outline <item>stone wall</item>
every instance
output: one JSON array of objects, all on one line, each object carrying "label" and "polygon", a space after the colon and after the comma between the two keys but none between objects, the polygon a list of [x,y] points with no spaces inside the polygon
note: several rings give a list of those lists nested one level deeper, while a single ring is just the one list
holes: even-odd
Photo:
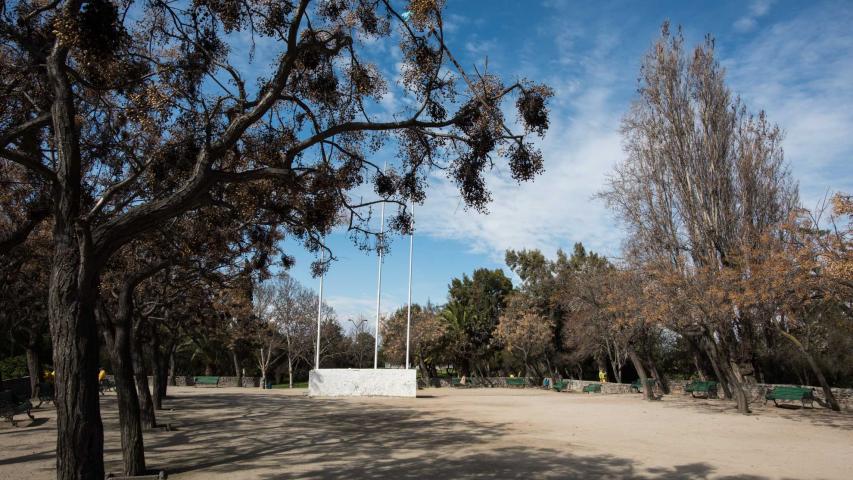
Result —
[{"label": "stone wall", "polygon": [[[234,376],[219,376],[218,387],[236,387],[238,377]],[[175,382],[176,386],[194,386],[195,384],[193,376],[186,376],[180,375],[175,377]],[[260,386],[260,377],[242,377],[242,386],[248,388],[254,387],[256,388]],[[148,378],[149,386],[154,385],[153,377],[149,376]],[[107,379],[114,382],[114,376],[108,373]]]},{"label": "stone wall", "polygon": [[[508,386],[507,381],[509,377],[475,377],[466,379],[466,386],[470,388],[520,388],[516,386]],[[602,386],[602,394],[631,393],[630,384],[605,383]],[[582,391],[583,387],[590,384],[597,384],[601,382],[566,379],[563,380],[569,383],[567,390],[572,391]],[[420,386],[445,387],[451,387],[450,379],[446,378],[430,378],[428,382],[419,381]],[[534,378],[527,378],[527,387],[540,387],[543,385]]]},{"label": "stone wall", "polygon": [[[218,387],[237,387],[238,385],[237,381],[238,377],[234,376],[219,376]],[[177,386],[194,386],[195,384],[193,376],[175,376],[175,382]],[[248,388],[254,387],[256,388],[260,386],[260,377],[252,377],[244,376],[242,379],[242,386]]]},{"label": "stone wall", "polygon": [[309,396],[333,397],[342,396],[381,396],[404,397],[417,397],[417,386],[416,371],[412,369],[320,369],[309,371]]}]

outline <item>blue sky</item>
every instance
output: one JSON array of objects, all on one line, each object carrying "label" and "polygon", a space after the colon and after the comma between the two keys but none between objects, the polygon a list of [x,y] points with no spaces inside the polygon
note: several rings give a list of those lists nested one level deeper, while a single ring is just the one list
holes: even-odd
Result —
[{"label": "blue sky", "polygon": [[[715,35],[718,57],[727,70],[729,84],[754,112],[762,109],[787,132],[784,147],[805,207],[814,207],[829,191],[853,191],[853,34],[853,2],[717,1],[713,2],[655,1],[615,2],[480,0],[449,0],[445,15],[449,44],[467,69],[487,67],[509,81],[522,76],[551,85],[555,89],[550,134],[541,142],[547,171],[532,183],[519,186],[509,178],[508,169],[500,166],[488,176],[494,199],[488,216],[464,210],[453,186],[440,176],[434,177],[427,202],[416,209],[414,301],[444,303],[448,281],[478,267],[500,268],[505,249],[538,248],[551,256],[559,248],[570,249],[575,241],[609,256],[618,256],[624,232],[603,204],[592,196],[602,188],[607,174],[622,156],[619,122],[634,95],[641,57],[653,43],[664,20],[683,26],[687,45],[694,46],[708,33]],[[375,309],[377,258],[355,249],[344,234],[335,234],[328,240],[338,258],[325,279],[325,296],[343,321],[360,313],[372,319]],[[383,270],[383,312],[406,303],[407,239],[396,238]],[[298,261],[290,274],[315,289],[319,281],[309,275],[311,256],[294,243],[284,245]],[[366,46],[392,79],[396,68],[394,45],[377,43]],[[379,106],[392,114],[404,101],[392,90]]]}]

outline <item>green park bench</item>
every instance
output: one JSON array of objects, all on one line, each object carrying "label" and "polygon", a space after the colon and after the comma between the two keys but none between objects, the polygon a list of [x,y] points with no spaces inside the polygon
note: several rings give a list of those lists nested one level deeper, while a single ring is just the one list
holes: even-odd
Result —
[{"label": "green park bench", "polygon": [[561,392],[567,389],[569,383],[565,381],[558,381],[553,383],[552,388],[557,392]]},{"label": "green park bench", "polygon": [[717,398],[718,383],[714,381],[693,381],[687,385],[684,389],[686,393],[690,393],[693,398],[700,398],[700,396],[704,396],[704,398]]},{"label": "green park bench", "polygon": [[[643,387],[641,383],[641,379],[637,379],[631,383],[630,388],[633,391],[637,393],[643,393]],[[656,380],[657,379],[651,378],[647,378],[647,384],[653,386]]]},{"label": "green park bench", "polygon": [[582,390],[583,393],[601,393],[601,384],[589,384],[585,386],[584,386]]},{"label": "green park bench", "polygon": [[516,378],[507,378],[506,383],[507,386],[518,387],[523,387],[527,386],[527,379],[518,377]]},{"label": "green park bench", "polygon": [[804,409],[807,401],[813,409],[814,395],[813,389],[796,386],[781,386],[769,389],[765,395],[765,405],[768,400],[773,400],[775,405],[779,407],[778,400],[789,401],[800,401]]},{"label": "green park bench", "polygon": [[18,425],[14,417],[15,415],[26,414],[31,420],[35,420],[35,418],[31,413],[32,406],[29,400],[21,400],[10,390],[0,392],[0,417],[4,418],[10,421],[14,427]]},{"label": "green park bench", "polygon": [[194,379],[194,386],[209,386],[218,387],[220,376],[195,376]]}]

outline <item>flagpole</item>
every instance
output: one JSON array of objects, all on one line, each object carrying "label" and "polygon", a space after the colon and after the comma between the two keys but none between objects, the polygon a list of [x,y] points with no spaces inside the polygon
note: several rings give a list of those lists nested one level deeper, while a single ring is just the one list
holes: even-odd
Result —
[{"label": "flagpole", "polygon": [[410,242],[409,263],[408,286],[408,302],[407,315],[406,338],[406,360],[405,365],[406,369],[410,369],[410,339],[411,321],[412,299],[412,283],[413,261],[413,246],[414,224],[414,203],[411,199],[411,221]]},{"label": "flagpole", "polygon": [[[382,272],[384,239],[384,217],[385,205],[384,198],[381,207],[381,221],[379,233],[377,237],[378,257],[378,275],[377,288],[376,311],[375,339],[374,352],[374,369],[378,369],[378,356],[379,334],[381,299]],[[385,165],[383,165],[383,176],[385,171]]]},{"label": "flagpole", "polygon": [[[323,287],[325,271],[321,274],[318,297],[317,322],[317,332],[315,354],[315,370],[319,370],[320,366],[320,352],[321,330],[322,303],[323,299]],[[325,251],[324,249],[320,260],[324,259]]]}]

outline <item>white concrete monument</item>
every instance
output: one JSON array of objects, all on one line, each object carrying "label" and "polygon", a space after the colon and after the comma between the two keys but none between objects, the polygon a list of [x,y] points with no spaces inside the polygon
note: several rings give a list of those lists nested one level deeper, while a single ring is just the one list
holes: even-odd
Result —
[{"label": "white concrete monument", "polygon": [[380,396],[403,397],[416,397],[417,393],[416,369],[390,369],[317,369],[309,371],[309,396],[324,397],[355,396]]},{"label": "white concrete monument", "polygon": [[[382,271],[383,259],[384,212],[385,202],[381,206],[380,228],[377,240],[378,264],[374,358],[374,369],[321,369],[320,364],[323,285],[324,276],[321,276],[318,300],[317,323],[317,334],[315,348],[315,368],[309,372],[309,397],[371,396],[417,397],[417,370],[410,368],[410,343],[412,292],[413,251],[414,243],[414,225],[410,232],[410,239],[408,287],[408,301],[406,331],[405,369],[378,369],[378,353],[380,336]],[[414,200],[411,204],[412,223],[414,221]]]}]

